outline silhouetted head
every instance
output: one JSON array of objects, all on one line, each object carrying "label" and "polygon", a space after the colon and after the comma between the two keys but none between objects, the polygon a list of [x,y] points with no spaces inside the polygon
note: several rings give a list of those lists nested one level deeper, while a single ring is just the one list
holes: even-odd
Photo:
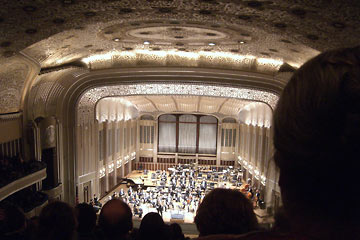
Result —
[{"label": "silhouetted head", "polygon": [[39,218],[39,239],[46,240],[69,240],[73,238],[74,232],[77,226],[77,224],[73,209],[71,206],[66,203],[58,201],[50,203],[42,209]]},{"label": "silhouetted head", "polygon": [[258,223],[251,203],[242,193],[236,190],[218,188],[213,190],[205,196],[198,209],[194,220],[201,236],[216,234],[240,234],[250,232],[258,229]]},{"label": "silhouetted head", "polygon": [[8,203],[4,203],[0,205],[0,236],[2,236],[7,235],[7,236],[19,233],[24,231],[26,227],[26,218],[22,210],[20,209],[16,206],[12,204]]},{"label": "silhouetted head", "polygon": [[169,226],[172,237],[173,240],[181,240],[185,239],[185,237],[182,231],[182,230],[181,226],[177,223],[171,223],[173,224],[169,224],[171,225]]},{"label": "silhouetted head", "polygon": [[138,234],[139,240],[152,239],[158,239],[160,240],[165,239],[169,239],[170,235],[169,234],[169,229],[167,225],[164,222],[162,218],[159,214],[154,212],[150,212],[145,215],[142,220],[139,229]]},{"label": "silhouetted head", "polygon": [[114,236],[123,236],[127,235],[133,226],[132,219],[132,213],[130,207],[126,203],[119,199],[113,199],[109,201],[102,207],[99,218],[99,226],[107,237],[110,238]]},{"label": "silhouetted head", "polygon": [[75,211],[78,223],[78,227],[77,230],[78,232],[87,233],[93,231],[96,225],[97,216],[96,215],[94,208],[90,205],[86,203],[80,203],[82,204],[78,204],[75,208]]},{"label": "silhouetted head", "polygon": [[282,93],[274,114],[274,133],[275,161],[280,170],[280,178],[279,183],[285,210],[290,220],[302,218],[299,222],[309,222],[305,219],[320,222],[336,222],[340,230],[342,223],[357,225],[360,208],[351,204],[352,196],[359,196],[358,179],[358,171],[360,164],[360,47],[355,47],[324,52],[306,63],[296,71]]}]

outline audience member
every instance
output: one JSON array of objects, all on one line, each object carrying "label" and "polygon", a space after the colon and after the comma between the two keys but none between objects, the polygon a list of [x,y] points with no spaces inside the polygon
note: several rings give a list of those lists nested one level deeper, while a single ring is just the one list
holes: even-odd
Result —
[{"label": "audience member", "polygon": [[109,200],[102,208],[100,213],[98,225],[100,230],[97,235],[99,239],[127,239],[129,236],[129,232],[133,229],[132,217],[132,213],[130,207],[126,203],[119,199],[115,199]]},{"label": "audience member", "polygon": [[33,216],[27,221],[27,225],[26,234],[28,237],[28,239],[35,240],[37,240],[37,235],[39,227],[39,216]]},{"label": "audience member", "polygon": [[26,218],[24,214],[18,207],[11,204],[5,203],[3,203],[0,207],[0,236],[1,240],[8,240],[12,239],[17,240],[28,239],[25,233],[26,227]]},{"label": "audience member", "polygon": [[173,223],[169,225],[171,235],[171,239],[174,240],[184,240],[185,238],[184,234],[183,234],[181,226],[177,223]]},{"label": "audience member", "polygon": [[[274,113],[274,144],[275,150],[274,159],[280,170],[280,177],[279,181],[284,209],[284,218],[288,221],[285,226],[279,223],[273,232],[254,233],[231,239],[285,239],[303,240],[308,239],[328,240],[337,239],[360,239],[360,209],[357,205],[352,203],[346,195],[358,196],[360,191],[358,185],[358,172],[360,168],[360,52],[360,46],[352,48],[339,49],[325,52],[310,60],[296,71],[282,93]],[[285,227],[287,233],[281,233]],[[227,239],[222,237],[212,239]]]},{"label": "audience member", "polygon": [[75,235],[75,231],[77,224],[73,208],[66,203],[58,201],[50,203],[42,209],[39,218],[39,226],[38,239],[43,240],[69,240],[74,239]]},{"label": "audience member", "polygon": [[154,212],[151,212],[146,214],[142,220],[139,228],[137,240],[145,240],[150,239],[167,240],[171,238],[169,228],[164,222],[162,218],[159,214]]},{"label": "audience member", "polygon": [[[360,47],[355,47],[324,52],[306,63],[295,73],[285,88],[279,101],[274,114],[274,133],[275,161],[280,170],[280,178],[279,182],[285,211],[287,215],[293,232],[302,234],[317,239],[360,239],[360,221],[359,216],[360,208],[352,204],[343,194],[359,195],[360,188],[357,188],[360,150]],[[335,191],[340,194],[330,194]],[[335,175],[338,179],[333,181]]]},{"label": "audience member", "polygon": [[138,231],[139,229],[134,227],[130,232],[129,234],[129,238],[127,239],[132,240],[136,240],[137,239]]},{"label": "audience member", "polygon": [[258,228],[258,222],[251,203],[242,193],[236,190],[217,188],[208,193],[203,200],[198,209],[194,220],[200,235],[198,236],[204,236],[216,234],[240,234],[259,229]]},{"label": "audience member", "polygon": [[77,218],[78,224],[77,230],[78,236],[78,240],[91,240],[95,239],[94,230],[96,226],[97,217],[95,211],[95,209],[90,205],[86,203],[80,203],[82,204],[78,204],[75,208],[75,213]]}]

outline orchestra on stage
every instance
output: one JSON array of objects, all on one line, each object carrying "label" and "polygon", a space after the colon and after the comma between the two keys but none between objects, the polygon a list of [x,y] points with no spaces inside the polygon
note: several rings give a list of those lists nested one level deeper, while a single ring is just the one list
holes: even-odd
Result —
[{"label": "orchestra on stage", "polygon": [[[103,203],[118,196],[132,208],[134,216],[141,218],[148,212],[156,211],[167,220],[177,219],[192,222],[198,207],[205,195],[214,188],[226,188],[237,189],[247,196],[254,203],[254,207],[258,206],[261,201],[260,191],[251,186],[251,180],[243,181],[243,174],[240,168],[235,168],[231,166],[219,170],[215,167],[199,167],[194,164],[179,165],[173,168],[169,168],[168,171],[163,170],[151,171],[146,170],[140,171],[135,171],[127,176],[127,179],[139,183],[140,177],[142,184],[129,184],[125,187],[121,185],[119,190],[115,191],[103,199]],[[95,197],[92,203],[95,208],[101,209],[101,202]]]}]

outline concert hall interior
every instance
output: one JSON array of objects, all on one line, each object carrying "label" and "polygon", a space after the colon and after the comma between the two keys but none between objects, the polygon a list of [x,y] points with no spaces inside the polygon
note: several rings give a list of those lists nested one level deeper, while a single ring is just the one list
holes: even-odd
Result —
[{"label": "concert hall interior", "polygon": [[[279,173],[273,161],[272,115],[282,90],[296,69],[309,59],[328,49],[358,45],[360,37],[360,1],[339,1],[303,0],[297,1],[229,0],[87,0],[33,0],[29,1],[1,1],[0,18],[0,201],[13,200],[31,195],[37,200],[28,202],[20,201],[27,215],[36,216],[49,201],[62,200],[73,206],[77,203],[94,201],[94,197],[103,201],[121,188],[153,187],[162,186],[170,189],[173,183],[171,175],[179,175],[178,186],[182,194],[188,187],[195,192],[198,187],[203,193],[215,187],[239,188],[246,193],[251,188],[256,207],[262,217],[270,219],[281,204],[280,190],[278,184]],[[191,187],[190,174],[197,174]],[[181,187],[181,176],[188,178]],[[167,181],[160,180],[165,173]]]}]

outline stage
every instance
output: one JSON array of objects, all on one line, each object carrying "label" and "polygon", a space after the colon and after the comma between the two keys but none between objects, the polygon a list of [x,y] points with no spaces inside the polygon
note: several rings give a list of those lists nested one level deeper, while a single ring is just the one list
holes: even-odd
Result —
[{"label": "stage", "polygon": [[215,188],[226,188],[242,190],[245,187],[242,181],[242,173],[237,169],[229,168],[220,172],[205,168],[195,168],[191,166],[180,165],[175,168],[170,169],[167,171],[133,171],[123,179],[129,184],[121,184],[99,201],[103,204],[113,197],[121,197],[132,209],[135,218],[143,217],[149,212],[161,212],[165,222],[192,223],[196,213],[197,208],[206,193]]}]

